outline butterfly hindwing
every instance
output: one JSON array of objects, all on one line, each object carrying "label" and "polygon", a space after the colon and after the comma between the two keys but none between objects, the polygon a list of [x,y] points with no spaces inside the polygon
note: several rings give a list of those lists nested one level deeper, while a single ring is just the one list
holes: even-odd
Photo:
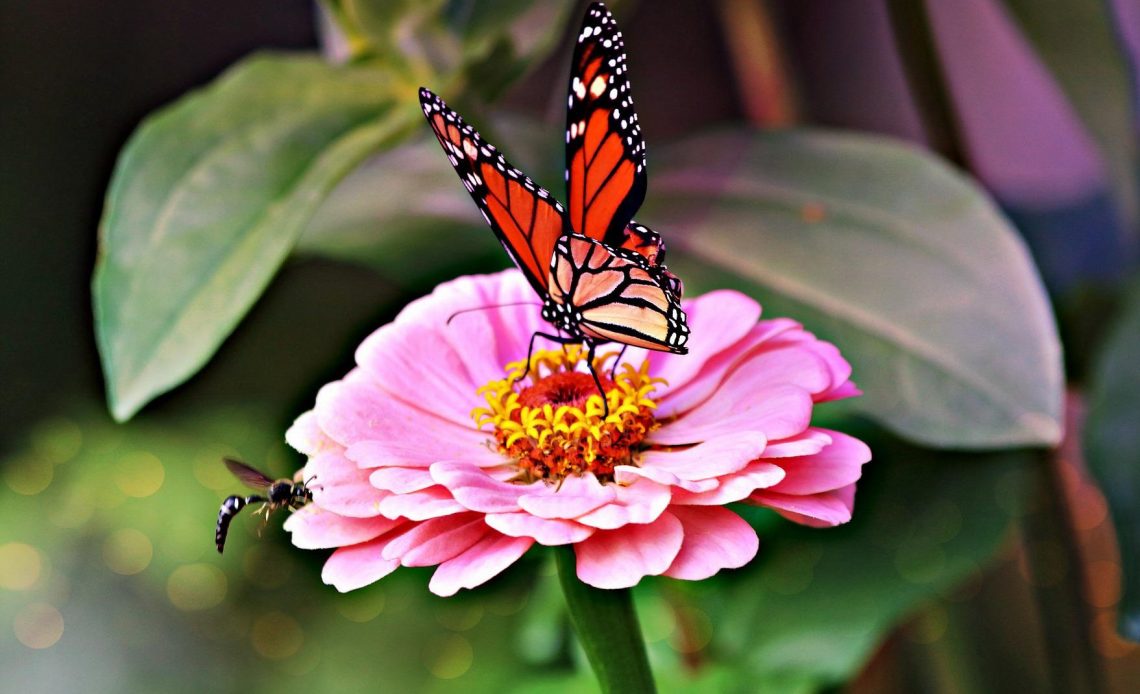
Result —
[{"label": "butterfly hindwing", "polygon": [[613,341],[650,349],[686,353],[688,331],[684,313],[679,304],[679,297],[672,292],[671,283],[663,275],[666,271],[649,263],[643,256],[631,251],[610,248],[601,242],[576,234],[570,234],[556,246],[552,269],[551,295],[556,301],[574,306],[579,315],[577,326],[587,338],[602,341]]},{"label": "butterfly hindwing", "polygon": [[631,93],[623,39],[610,12],[599,2],[589,7],[576,43],[571,70],[567,118],[566,176],[570,224],[576,232],[615,247],[622,246],[627,225],[643,201],[646,192],[645,149]]},{"label": "butterfly hindwing", "polygon": [[564,208],[554,197],[509,163],[495,147],[486,141],[439,97],[429,90],[420,89],[420,100],[425,116],[459,177],[508,253],[540,296],[546,295],[551,260],[556,240],[569,231],[569,223]]}]

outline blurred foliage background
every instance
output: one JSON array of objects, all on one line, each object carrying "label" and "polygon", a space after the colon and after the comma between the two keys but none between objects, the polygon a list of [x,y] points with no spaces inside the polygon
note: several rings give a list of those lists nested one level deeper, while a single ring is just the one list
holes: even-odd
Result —
[{"label": "blurred foliage background", "polygon": [[[420,82],[439,90],[535,179],[558,191],[566,64],[583,4],[541,1],[329,2],[323,15],[308,1],[41,3],[0,5],[0,204],[6,332],[0,359],[5,404],[0,422],[0,666],[11,691],[296,691],[592,691],[594,682],[573,642],[548,558],[537,551],[486,588],[443,601],[426,592],[427,572],[407,570],[346,596],[320,584],[320,554],[293,550],[278,525],[239,517],[225,556],[214,553],[211,535],[218,502],[237,488],[219,460],[233,454],[283,476],[302,464],[281,436],[323,383],[345,373],[358,340],[440,280],[507,264],[414,111]],[[853,523],[827,532],[805,529],[752,509],[763,547],[753,565],[700,584],[645,580],[635,595],[661,690],[684,691],[1132,691],[1140,675],[1140,620],[1140,471],[1137,284],[1140,4],[1133,0],[965,0],[949,3],[909,0],[668,0],[611,3],[625,34],[649,156],[650,195],[642,217],[668,236],[672,265],[692,292],[733,285],[841,345],[866,393],[857,408],[823,408],[820,417],[873,443]],[[104,236],[92,316],[90,282],[99,225]],[[119,424],[108,414],[92,325],[97,323],[110,406]],[[157,220],[206,237],[155,234]],[[198,180],[185,174],[206,159],[219,164]],[[1055,328],[1065,347],[1062,379]]]}]

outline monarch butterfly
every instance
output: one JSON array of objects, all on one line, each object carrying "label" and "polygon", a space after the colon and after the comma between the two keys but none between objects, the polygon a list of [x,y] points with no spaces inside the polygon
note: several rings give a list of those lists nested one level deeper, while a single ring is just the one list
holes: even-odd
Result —
[{"label": "monarch butterfly", "polygon": [[632,101],[622,35],[608,9],[598,1],[589,7],[576,42],[569,86],[566,138],[566,180],[568,205],[564,205],[514,166],[431,90],[420,88],[422,111],[447,156],[486,221],[543,302],[542,317],[560,330],[559,336],[538,332],[531,338],[542,337],[564,344],[584,343],[589,351],[587,362],[605,403],[604,390],[593,365],[595,346],[606,341],[685,355],[689,328],[680,301],[683,284],[664,266],[665,246],[659,234],[632,220],[646,193],[645,149]]}]

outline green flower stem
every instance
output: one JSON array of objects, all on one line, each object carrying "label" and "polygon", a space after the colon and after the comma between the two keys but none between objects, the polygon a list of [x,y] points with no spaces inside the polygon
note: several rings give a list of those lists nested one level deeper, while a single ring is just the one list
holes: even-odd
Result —
[{"label": "green flower stem", "polygon": [[637,617],[633,607],[630,589],[607,590],[595,588],[580,581],[576,574],[576,558],[572,546],[555,547],[559,578],[568,606],[573,627],[604,692],[640,693],[656,691]]}]

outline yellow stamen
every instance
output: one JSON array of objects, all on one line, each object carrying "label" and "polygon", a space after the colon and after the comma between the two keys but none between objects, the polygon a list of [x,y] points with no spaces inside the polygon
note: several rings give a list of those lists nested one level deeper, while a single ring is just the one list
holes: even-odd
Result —
[{"label": "yellow stamen", "polygon": [[[652,413],[658,406],[650,396],[662,379],[649,376],[647,361],[638,367],[623,363],[612,379],[601,376],[608,413],[593,378],[579,367],[586,362],[587,351],[579,346],[570,346],[560,350],[542,350],[533,355],[529,366],[522,360],[506,365],[506,378],[490,382],[477,390],[488,405],[471,411],[477,426],[492,429],[499,451],[517,463],[519,481],[560,480],[568,475],[592,472],[605,481],[612,480],[614,465],[632,464],[632,455],[657,424]],[[597,373],[606,374],[606,363],[613,353],[596,357],[593,366]]]}]

